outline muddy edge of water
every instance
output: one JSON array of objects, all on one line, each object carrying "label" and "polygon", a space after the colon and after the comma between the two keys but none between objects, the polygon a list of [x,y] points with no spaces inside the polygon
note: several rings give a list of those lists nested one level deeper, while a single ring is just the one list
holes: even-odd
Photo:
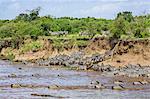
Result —
[{"label": "muddy edge of water", "polygon": [[[95,71],[91,70],[71,70],[70,68],[62,66],[39,66],[35,64],[29,64],[25,65],[20,63],[14,63],[7,61],[0,61],[0,88],[1,92],[0,93],[0,97],[8,98],[7,96],[9,96],[9,98],[14,97],[37,98],[43,97],[56,98],[84,98],[91,97],[96,98],[102,97],[108,99],[104,94],[108,94],[108,98],[116,99],[116,95],[118,95],[113,93],[117,90],[119,94],[120,92],[120,97],[126,97],[124,92],[132,93],[136,94],[135,97],[139,97],[140,94],[142,90],[142,93],[140,97],[150,97],[150,96],[146,94],[149,93],[150,85],[150,79],[147,77],[130,77],[123,75],[113,75],[108,73],[108,71],[104,72]],[[109,95],[112,94],[111,96]],[[142,98],[145,99],[147,98]]]},{"label": "muddy edge of water", "polygon": [[[26,65],[19,63],[14,63],[6,61],[0,61],[3,62],[5,64],[11,64],[11,66],[14,65],[17,71],[24,72],[28,72],[29,69],[29,74],[22,74],[21,75],[14,72],[15,73],[11,72],[7,74],[9,75],[2,76],[1,79],[9,79],[22,78],[20,79],[29,78],[27,77],[32,78],[32,77],[41,78],[45,77],[62,78],[63,80],[64,75],[61,75],[61,71],[79,72],[78,73],[77,80],[81,78],[83,76],[87,76],[91,77],[89,82],[82,85],[59,85],[56,84],[51,86],[52,85],[45,85],[39,84],[35,85],[23,83],[12,83],[1,85],[0,86],[1,87],[21,88],[39,88],[44,87],[42,88],[57,89],[103,89],[122,90],[137,90],[150,89],[150,80],[149,76],[146,76],[146,74],[138,74],[139,72],[143,73],[148,72],[148,74],[150,69],[149,66],[147,67],[132,66],[127,68],[128,67],[122,68],[117,68],[117,69],[113,67],[113,70],[112,67],[103,68],[103,71],[84,70],[80,70],[69,68],[71,67],[57,66],[39,66],[35,64],[30,64]],[[40,70],[40,71],[32,74],[30,70],[30,68],[37,68],[41,69],[45,68],[49,70],[45,72],[47,72],[47,75],[43,75],[43,74],[45,71]],[[67,76],[71,77],[71,76],[68,72],[64,72],[65,76]],[[48,72],[55,72],[56,70],[56,74],[52,76]],[[82,75],[82,73],[87,73],[87,75]],[[129,71],[130,75],[124,74],[127,73],[128,73]],[[136,71],[136,68],[140,68],[138,69]],[[74,76],[76,75],[72,75],[72,77]],[[25,69],[25,70],[23,69],[24,67]],[[3,68],[2,66],[1,68]]]}]

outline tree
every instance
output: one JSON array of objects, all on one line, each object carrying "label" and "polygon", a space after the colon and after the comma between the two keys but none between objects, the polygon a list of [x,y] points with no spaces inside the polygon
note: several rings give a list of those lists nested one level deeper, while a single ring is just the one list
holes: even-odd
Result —
[{"label": "tree", "polygon": [[34,9],[28,12],[31,12],[29,13],[29,17],[30,21],[37,19],[39,15],[39,11],[41,10],[41,7],[37,7],[39,8]]},{"label": "tree", "polygon": [[41,7],[38,7],[38,8],[31,10],[27,10],[29,11],[29,15],[28,13],[23,13],[19,14],[16,18],[16,20],[21,21],[19,20],[27,21],[31,21],[36,19],[39,18],[39,13],[41,9]]},{"label": "tree", "polygon": [[21,21],[19,20],[28,21],[29,19],[29,15],[24,13],[19,14],[16,18],[16,20]]},{"label": "tree", "polygon": [[119,17],[123,17],[126,21],[130,22],[134,20],[134,18],[132,14],[132,12],[124,11],[126,12],[121,12],[123,13],[119,12],[117,15],[117,20]]},{"label": "tree", "polygon": [[138,17],[135,21],[135,23],[134,21],[130,27],[132,27],[132,31],[134,35],[134,37],[139,38],[143,38],[150,37],[150,33],[149,28],[150,25],[149,20],[148,21],[146,17]]},{"label": "tree", "polygon": [[114,21],[112,25],[111,30],[112,35],[110,35],[114,38],[119,38],[122,36],[120,35],[125,35],[126,33],[126,22],[124,18],[122,17],[117,18],[115,21]]},{"label": "tree", "polygon": [[13,23],[8,23],[0,27],[0,38],[5,38],[12,37],[12,34],[13,36],[16,32],[16,28],[15,23],[11,22]]}]

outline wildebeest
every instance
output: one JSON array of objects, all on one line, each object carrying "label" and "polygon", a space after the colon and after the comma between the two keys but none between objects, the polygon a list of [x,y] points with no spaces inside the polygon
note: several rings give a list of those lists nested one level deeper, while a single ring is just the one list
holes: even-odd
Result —
[{"label": "wildebeest", "polygon": [[59,31],[55,32],[50,31],[48,32],[52,35],[60,36],[69,34],[68,33],[68,31]]}]

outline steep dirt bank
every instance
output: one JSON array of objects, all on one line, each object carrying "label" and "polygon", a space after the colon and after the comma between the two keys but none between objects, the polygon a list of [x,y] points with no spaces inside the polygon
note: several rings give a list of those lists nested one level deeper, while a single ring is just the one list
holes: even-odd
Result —
[{"label": "steep dirt bank", "polygon": [[[39,59],[43,59],[52,58],[56,56],[63,55],[67,55],[69,56],[75,53],[80,52],[84,52],[84,54],[83,56],[79,56],[75,55],[74,57],[84,58],[89,57],[93,57],[93,55],[99,55],[97,54],[103,55],[103,60],[101,61],[96,62],[96,64],[101,64],[115,66],[124,66],[130,64],[138,64],[146,66],[144,65],[150,65],[150,40],[146,39],[136,40],[121,40],[119,41],[115,40],[111,40],[107,38],[102,37],[98,37],[86,42],[88,42],[88,45],[84,46],[71,46],[68,48],[64,47],[63,50],[58,49],[53,47],[53,41],[43,39],[39,41],[42,42],[43,46],[39,49],[35,51],[29,51],[25,53],[18,53],[20,52],[16,49],[14,49],[12,50],[14,57],[15,55],[14,61],[34,61]],[[9,52],[5,50],[8,49],[10,41],[7,45],[7,47],[4,42],[2,46],[2,48],[1,55],[6,56],[8,53]],[[65,44],[68,46],[70,46],[65,43],[68,42],[67,40],[63,43]],[[3,47],[4,45],[5,47]]]},{"label": "steep dirt bank", "polygon": [[144,40],[133,40],[123,41],[119,41],[113,49],[112,52],[113,54],[110,59],[107,60],[102,63],[106,64],[109,64],[115,66],[124,66],[130,64],[137,64],[146,65],[146,66],[150,65],[150,40],[146,39]]}]

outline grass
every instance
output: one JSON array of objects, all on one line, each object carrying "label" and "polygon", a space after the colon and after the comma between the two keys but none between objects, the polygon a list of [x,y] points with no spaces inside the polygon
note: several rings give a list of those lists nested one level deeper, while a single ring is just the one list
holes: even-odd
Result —
[{"label": "grass", "polygon": [[67,34],[69,35],[55,36],[40,36],[39,39],[50,39],[54,42],[52,44],[54,48],[56,48],[60,50],[63,50],[64,46],[66,48],[70,48],[74,46],[84,46],[88,44],[88,40],[85,39],[90,39],[90,37],[88,36],[81,36],[78,34]]},{"label": "grass", "polygon": [[27,42],[23,45],[22,45],[20,49],[19,49],[21,53],[23,53],[31,51],[36,51],[40,50],[43,46],[43,43],[41,41],[37,40],[38,41],[29,41]]},{"label": "grass", "polygon": [[[88,36],[80,36],[77,34],[67,34],[69,35],[64,36],[66,35],[60,36],[41,36],[35,41],[29,38],[25,39],[24,40],[25,43],[20,46],[19,47],[18,53],[21,54],[23,54],[27,52],[34,52],[38,51],[43,48],[44,48],[45,41],[48,41],[46,40],[51,39],[53,41],[52,46],[60,51],[63,51],[65,47],[66,48],[70,49],[74,47],[86,46],[88,44],[89,40],[84,40],[86,37],[86,39],[90,39],[90,37]],[[13,59],[13,54],[11,53],[9,53],[8,57],[12,57]],[[9,39],[8,37],[7,40]]]},{"label": "grass", "polygon": [[63,49],[64,47],[67,48],[71,48],[75,46],[79,47],[80,46],[86,46],[88,43],[88,41],[81,40],[71,39],[66,40],[58,39],[53,39],[53,47],[59,49]]},{"label": "grass", "polygon": [[7,48],[5,52],[6,54],[5,55],[6,59],[11,60],[12,60],[16,57],[15,56],[13,52],[13,49],[11,48]]},{"label": "grass", "polygon": [[38,38],[51,39],[53,40],[58,39],[67,39],[65,40],[70,39],[82,39],[87,38],[85,39],[90,39],[90,37],[88,36],[81,36],[78,34],[67,34],[69,35],[56,36],[41,36]]}]

